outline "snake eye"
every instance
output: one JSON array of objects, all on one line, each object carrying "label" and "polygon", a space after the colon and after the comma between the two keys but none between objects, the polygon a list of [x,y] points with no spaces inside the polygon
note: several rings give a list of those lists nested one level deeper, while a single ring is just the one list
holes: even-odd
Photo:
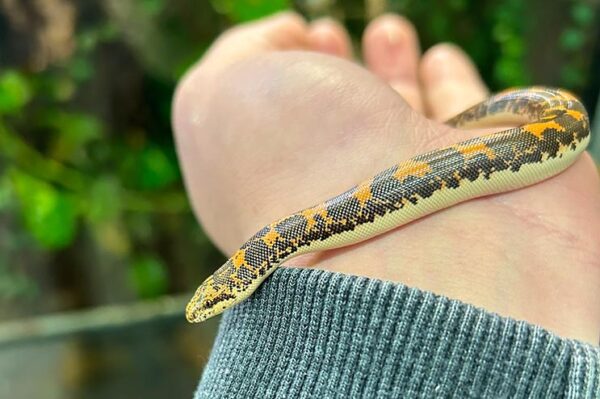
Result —
[{"label": "snake eye", "polygon": [[191,323],[199,323],[219,313],[218,309],[220,308],[222,301],[228,299],[227,293],[224,285],[216,285],[210,277],[202,284],[198,288],[186,307],[186,319]]},{"label": "snake eye", "polygon": [[237,298],[226,283],[227,279],[221,281],[220,276],[226,272],[221,272],[221,274],[217,274],[216,279],[213,275],[208,278],[199,286],[194,295],[186,307],[186,317],[189,322],[194,323],[198,323],[210,318],[219,314],[228,307],[236,303]]}]

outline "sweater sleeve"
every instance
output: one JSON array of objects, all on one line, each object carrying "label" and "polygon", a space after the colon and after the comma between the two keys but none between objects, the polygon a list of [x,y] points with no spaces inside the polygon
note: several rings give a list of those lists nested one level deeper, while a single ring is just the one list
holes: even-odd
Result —
[{"label": "sweater sleeve", "polygon": [[600,398],[600,348],[573,340],[563,339],[537,326],[496,315],[470,305],[399,284],[311,269],[282,268],[278,270],[247,300],[225,313],[209,360],[196,393],[196,398],[365,398],[436,397],[485,398],[489,397]]}]

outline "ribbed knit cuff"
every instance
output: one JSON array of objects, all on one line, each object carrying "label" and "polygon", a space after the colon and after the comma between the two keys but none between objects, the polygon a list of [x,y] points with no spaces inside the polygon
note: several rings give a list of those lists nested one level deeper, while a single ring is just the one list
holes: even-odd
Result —
[{"label": "ribbed knit cuff", "polygon": [[284,268],[275,272],[251,298],[224,314],[216,342],[196,393],[196,398],[371,398],[438,397],[482,398],[491,397],[600,398],[600,349],[577,341],[562,339],[534,325],[502,317],[460,302],[398,284],[318,270]]}]

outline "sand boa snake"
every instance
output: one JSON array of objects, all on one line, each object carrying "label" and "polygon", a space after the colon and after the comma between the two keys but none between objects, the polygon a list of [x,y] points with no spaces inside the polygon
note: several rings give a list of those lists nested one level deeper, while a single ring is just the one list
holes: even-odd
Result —
[{"label": "sand boa snake", "polygon": [[285,261],[300,254],[345,246],[365,240],[434,212],[473,198],[512,190],[536,183],[557,174],[567,168],[586,147],[590,137],[588,116],[582,104],[571,94],[563,90],[540,87],[504,90],[446,122],[451,126],[465,128],[482,127],[500,123],[522,125],[516,128],[468,140],[414,157],[381,172],[372,178],[327,201],[288,216],[266,226],[249,239],[225,264],[201,284],[186,308],[186,317],[191,322],[200,322],[215,315],[249,297],[264,280]]}]

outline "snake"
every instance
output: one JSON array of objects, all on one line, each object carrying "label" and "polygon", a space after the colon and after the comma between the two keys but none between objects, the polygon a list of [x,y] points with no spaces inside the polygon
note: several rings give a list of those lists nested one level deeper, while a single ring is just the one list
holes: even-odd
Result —
[{"label": "snake", "polygon": [[536,86],[508,89],[491,96],[447,121],[446,124],[456,128],[467,129],[497,126],[519,126],[513,128],[465,140],[449,146],[430,151],[400,162],[342,193],[323,202],[287,216],[265,226],[240,247],[226,262],[200,285],[186,307],[186,317],[189,322],[196,323],[204,321],[245,300],[280,266],[288,260],[301,254],[343,247],[363,241],[433,213],[471,199],[519,189],[543,181],[567,169],[585,149],[590,139],[589,117],[582,103],[571,93],[563,89]]}]

